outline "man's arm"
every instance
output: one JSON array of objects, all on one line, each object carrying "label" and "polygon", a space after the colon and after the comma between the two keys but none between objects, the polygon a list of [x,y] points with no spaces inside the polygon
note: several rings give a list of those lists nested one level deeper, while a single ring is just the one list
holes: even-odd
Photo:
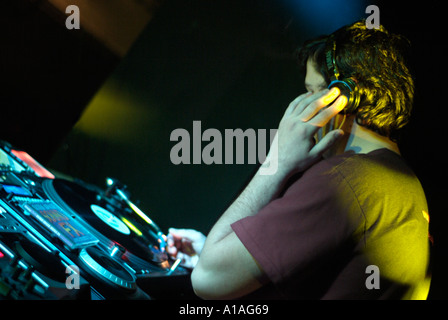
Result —
[{"label": "man's arm", "polygon": [[[319,160],[321,155],[341,136],[341,130],[335,130],[326,135],[318,144],[314,144],[313,136],[320,127],[324,125],[344,107],[346,103],[345,97],[340,97],[330,106],[326,109],[327,105],[334,101],[339,94],[337,90],[319,92],[313,95],[305,94],[300,96],[289,105],[280,123],[278,131],[265,162],[241,194],[224,213],[214,226],[208,235],[198,263],[193,271],[191,279],[196,294],[202,298],[213,299],[229,299],[241,297],[257,289],[262,286],[261,279],[263,271],[247,250],[231,228],[231,224],[243,218],[254,215],[276,197],[289,177],[294,173],[303,171]],[[271,175],[262,175],[260,170],[272,161],[277,161],[277,171]]]},{"label": "man's arm", "polygon": [[208,235],[198,263],[193,271],[192,280],[195,291],[197,295],[204,298],[215,299],[219,298],[228,299],[240,297],[255,290],[261,286],[259,279],[262,275],[262,271],[231,228],[232,223],[248,216],[256,214],[261,208],[271,201],[280,188],[283,180],[280,174],[270,175],[260,175],[258,171],[246,188],[216,223]]}]

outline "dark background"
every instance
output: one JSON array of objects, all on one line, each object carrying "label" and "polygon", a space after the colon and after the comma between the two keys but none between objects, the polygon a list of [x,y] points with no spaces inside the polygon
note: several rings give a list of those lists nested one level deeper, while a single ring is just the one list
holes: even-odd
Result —
[{"label": "dark background", "polygon": [[433,249],[433,281],[430,299],[447,299],[447,245],[445,197],[448,193],[446,160],[443,154],[448,136],[446,126],[447,112],[445,83],[447,46],[443,20],[444,7],[441,1],[426,1],[422,3],[399,1],[323,1],[261,0],[255,1],[193,0],[165,1],[125,57],[119,57],[83,29],[70,31],[65,28],[64,18],[48,9],[42,10],[42,1],[3,1],[0,5],[1,121],[0,138],[25,150],[50,169],[103,187],[106,176],[116,177],[127,185],[142,209],[164,229],[172,226],[196,228],[206,233],[220,215],[242,189],[256,169],[256,165],[173,165],[168,154],[175,143],[170,141],[170,133],[177,128],[184,128],[192,134],[192,121],[201,120],[202,129],[215,128],[219,130],[241,128],[267,129],[276,127],[288,103],[303,91],[303,80],[291,53],[306,39],[331,32],[344,25],[369,16],[364,9],[370,4],[379,5],[381,24],[391,31],[403,34],[411,40],[417,92],[412,120],[404,132],[400,146],[404,157],[420,178],[427,196],[431,218],[431,232],[436,240]]}]

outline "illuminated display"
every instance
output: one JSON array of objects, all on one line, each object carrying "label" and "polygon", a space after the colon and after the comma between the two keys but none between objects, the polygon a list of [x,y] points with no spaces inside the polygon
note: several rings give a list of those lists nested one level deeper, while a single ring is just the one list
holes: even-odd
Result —
[{"label": "illuminated display", "polygon": [[66,245],[71,249],[81,248],[96,244],[99,240],[95,237],[77,221],[64,213],[55,204],[48,202],[41,203],[30,203],[25,205],[24,209],[32,215],[38,221],[50,231],[54,234]]},{"label": "illuminated display", "polygon": [[53,174],[46,169],[39,163],[27,153],[23,151],[13,150],[10,151],[18,158],[28,165],[37,175],[41,177],[46,178],[54,179],[55,177]]}]

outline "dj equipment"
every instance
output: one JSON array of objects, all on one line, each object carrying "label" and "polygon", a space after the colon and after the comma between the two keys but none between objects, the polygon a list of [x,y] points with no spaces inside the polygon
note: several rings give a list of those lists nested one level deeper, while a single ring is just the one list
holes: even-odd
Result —
[{"label": "dj equipment", "polygon": [[357,84],[354,79],[350,78],[345,78],[339,79],[340,75],[340,72],[336,62],[336,56],[337,42],[336,38],[337,30],[335,33],[329,36],[326,42],[326,49],[325,53],[327,70],[330,76],[331,81],[328,87],[328,89],[335,87],[339,88],[341,94],[347,97],[347,104],[345,108],[340,112],[343,114],[350,114],[355,112],[359,105],[360,101],[360,95],[359,90]]},{"label": "dj equipment", "polygon": [[0,299],[84,299],[91,300],[114,299],[144,299],[183,298],[192,295],[189,278],[190,271],[182,267],[166,254],[166,237],[157,225],[131,201],[129,192],[125,186],[116,180],[108,178],[105,189],[76,180],[58,179],[24,151],[14,149],[8,143],[0,143]]}]

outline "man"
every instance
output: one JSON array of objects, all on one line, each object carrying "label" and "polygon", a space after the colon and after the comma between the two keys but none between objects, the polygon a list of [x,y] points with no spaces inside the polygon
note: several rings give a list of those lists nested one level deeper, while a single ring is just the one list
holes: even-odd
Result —
[{"label": "man", "polygon": [[[309,93],[301,95],[290,104],[280,122],[276,138],[263,166],[268,166],[271,161],[277,161],[278,169],[274,175],[262,175],[259,170],[244,190],[219,219],[207,237],[191,277],[194,290],[199,297],[210,299],[228,299],[248,297],[299,299],[426,299],[429,289],[429,271],[428,210],[424,193],[418,180],[402,158],[394,136],[408,121],[412,105],[414,87],[412,79],[401,52],[404,41],[401,37],[388,33],[384,28],[368,30],[362,21],[342,28],[331,35],[308,42],[300,51],[299,60],[306,69],[305,85]],[[337,85],[327,90],[330,80],[345,79],[352,88]],[[174,244],[179,242],[171,241],[171,251],[177,254]],[[357,94],[356,105],[353,109],[353,92]],[[171,238],[180,239],[173,230]]]}]

